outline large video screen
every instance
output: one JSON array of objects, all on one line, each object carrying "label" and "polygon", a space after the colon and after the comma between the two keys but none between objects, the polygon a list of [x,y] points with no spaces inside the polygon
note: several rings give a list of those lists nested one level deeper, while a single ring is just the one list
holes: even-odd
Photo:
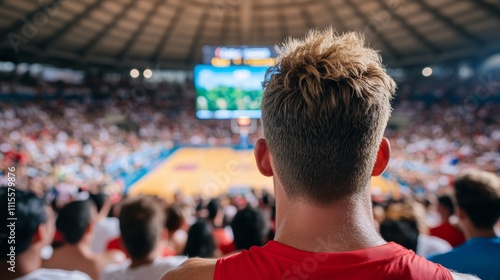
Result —
[{"label": "large video screen", "polygon": [[244,116],[252,118],[260,118],[261,114],[260,107],[263,93],[262,84],[268,67],[240,66],[216,67],[209,65],[197,65],[194,71],[194,81],[197,98],[196,101],[197,117],[201,119],[229,119]]}]

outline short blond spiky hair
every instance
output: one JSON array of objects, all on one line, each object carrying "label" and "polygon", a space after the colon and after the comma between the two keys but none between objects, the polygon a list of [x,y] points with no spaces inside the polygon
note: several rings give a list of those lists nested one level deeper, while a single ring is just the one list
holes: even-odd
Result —
[{"label": "short blond spiky hair", "polygon": [[279,55],[276,66],[269,69],[264,84],[265,90],[262,103],[262,119],[265,136],[279,177],[289,198],[305,200],[316,203],[327,204],[358,192],[367,186],[377,153],[391,110],[390,101],[395,93],[395,83],[387,74],[377,51],[366,47],[362,36],[356,33],[348,33],[338,36],[331,27],[322,31],[310,30],[304,39],[290,39],[277,48]]}]

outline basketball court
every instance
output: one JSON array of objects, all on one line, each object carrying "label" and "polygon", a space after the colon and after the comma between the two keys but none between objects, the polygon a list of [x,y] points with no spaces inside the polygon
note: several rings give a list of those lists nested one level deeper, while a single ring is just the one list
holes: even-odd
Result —
[{"label": "basketball court", "polygon": [[[273,188],[272,178],[266,177],[260,174],[255,163],[252,149],[238,150],[229,147],[221,148],[208,148],[187,147],[177,149],[162,163],[130,187],[129,193],[133,195],[141,193],[157,195],[164,198],[171,199],[177,190],[187,195],[198,195],[209,197],[216,195],[234,192],[243,188],[266,189],[272,192]],[[390,193],[395,194],[398,190],[398,185],[379,177],[372,177],[372,188],[385,194]]]}]

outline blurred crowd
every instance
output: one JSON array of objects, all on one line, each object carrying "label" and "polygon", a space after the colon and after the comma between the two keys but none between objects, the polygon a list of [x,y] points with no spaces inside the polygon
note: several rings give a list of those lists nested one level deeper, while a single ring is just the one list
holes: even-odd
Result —
[{"label": "blurred crowd", "polygon": [[[144,80],[120,79],[112,82],[97,78],[87,78],[81,86],[60,82],[48,82],[26,74],[21,76],[0,76],[0,170],[15,164],[23,184],[41,195],[48,192],[55,192],[63,195],[81,188],[92,190],[96,188],[106,188],[108,192],[120,193],[129,183],[126,177],[141,169],[146,169],[151,160],[159,158],[176,145],[238,145],[239,136],[231,132],[231,123],[227,120],[199,120],[195,117],[193,81],[150,83]],[[406,195],[414,194],[441,193],[449,186],[451,178],[461,170],[473,167],[496,173],[500,171],[500,86],[485,86],[471,79],[459,83],[439,79],[400,83],[397,97],[394,102],[394,112],[386,133],[392,145],[392,158],[385,177],[399,184]],[[255,142],[262,134],[259,123],[258,131],[250,135],[250,143]],[[4,172],[0,182],[5,182]]]},{"label": "blurred crowd", "polygon": [[[47,279],[112,279],[158,279],[165,271],[178,265],[189,257],[222,257],[255,245],[260,246],[273,239],[275,207],[272,194],[253,191],[240,195],[213,198],[176,196],[174,201],[165,202],[155,197],[109,197],[124,190],[123,176],[148,166],[149,162],[177,145],[236,145],[240,139],[231,130],[228,120],[198,120],[195,116],[192,82],[148,84],[144,81],[122,80],[112,83],[97,79],[88,79],[83,86],[44,82],[33,78],[16,76],[0,81],[0,185],[7,186],[9,182],[7,167],[16,168],[16,199],[29,205],[39,200],[51,206],[37,213],[27,206],[24,214],[35,223],[47,225],[47,232],[36,241],[28,240],[25,247],[42,256],[41,267],[83,271],[83,274],[51,276]],[[392,159],[385,176],[402,186],[403,199],[385,198],[374,203],[374,217],[382,236],[387,240],[397,242],[425,257],[446,252],[465,242],[465,235],[458,225],[450,192],[453,180],[461,171],[473,168],[500,174],[500,108],[498,104],[499,89],[495,88],[491,95],[494,100],[481,99],[473,106],[466,100],[473,95],[475,86],[455,87],[435,79],[430,90],[429,82],[421,84],[402,83],[394,107],[393,117],[386,132],[392,146]],[[260,129],[250,137],[251,143],[263,135]]]}]

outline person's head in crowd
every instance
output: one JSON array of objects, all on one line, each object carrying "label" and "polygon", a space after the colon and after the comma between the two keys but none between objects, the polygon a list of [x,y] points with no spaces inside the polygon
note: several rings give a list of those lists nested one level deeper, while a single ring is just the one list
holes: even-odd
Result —
[{"label": "person's head in crowd", "polygon": [[53,252],[52,256],[43,262],[43,267],[55,269],[76,270],[84,272],[93,278],[98,278],[104,267],[112,263],[117,263],[122,261],[126,258],[123,253],[115,250],[108,251],[104,253],[94,254],[91,247],[94,238],[102,238],[102,236],[95,236],[94,228],[98,219],[98,214],[96,208],[91,200],[88,199],[84,200],[77,200],[70,202],[63,206],[59,212],[56,222],[56,227],[63,238],[63,244]]},{"label": "person's head in crowd", "polygon": [[78,244],[82,241],[87,242],[91,241],[92,232],[97,213],[91,201],[86,200],[84,201],[74,201],[67,204],[60,210],[56,222],[56,227],[63,236],[65,241],[66,242],[72,245]]},{"label": "person's head in crowd", "polygon": [[223,210],[220,204],[220,199],[216,198],[212,198],[209,202],[206,207],[208,213],[207,219],[211,222],[213,226],[218,227],[222,226],[223,222],[224,215]]},{"label": "person's head in crowd", "polygon": [[449,252],[430,256],[429,260],[442,265],[454,271],[476,275],[481,279],[500,279],[500,268],[498,264],[500,259],[500,239],[494,231],[494,227],[500,217],[500,178],[496,174],[477,170],[468,170],[458,176],[454,182],[455,200],[456,204],[455,211],[459,225],[463,231],[467,241]]},{"label": "person's head in crowd", "polygon": [[406,219],[392,220],[389,219],[384,221],[380,224],[380,233],[383,238],[387,241],[391,241],[399,244],[406,248],[414,251],[415,253],[417,250],[417,243],[419,234],[419,230],[416,222],[411,220]]},{"label": "person's head in crowd", "polygon": [[454,182],[454,187],[456,203],[456,212],[460,224],[464,231],[465,236],[468,238],[479,236],[495,236],[494,227],[500,217],[500,178],[493,173],[476,170],[471,170],[459,176]]},{"label": "person's head in crowd", "polygon": [[454,205],[452,199],[449,195],[443,195],[438,197],[438,206],[437,210],[440,215],[442,223],[448,223],[450,218],[454,213],[455,212]]},{"label": "person's head in crowd", "polygon": [[191,215],[191,210],[189,205],[185,203],[181,202],[176,203],[166,207],[166,217],[168,217],[165,222],[165,227],[168,231],[168,235],[173,235],[177,230],[182,229],[187,230],[189,219]]},{"label": "person's head in crowd", "polygon": [[405,220],[413,223],[417,226],[419,233],[428,234],[428,228],[425,222],[425,206],[418,202],[414,201],[395,201],[397,202],[392,202],[387,205],[386,215],[386,219],[398,221],[401,220]]},{"label": "person's head in crowd", "polygon": [[112,206],[112,205],[111,201],[107,195],[101,192],[97,192],[99,193],[90,193],[89,196],[90,201],[94,203],[98,213],[98,218],[104,218],[108,216],[111,210]]},{"label": "person's head in crowd", "polygon": [[188,236],[185,248],[183,254],[190,258],[195,257],[209,258],[214,257],[216,248],[213,236],[213,228],[208,222],[203,219],[198,219],[190,228],[188,232]]},{"label": "person's head in crowd", "polygon": [[[0,188],[0,196],[2,203],[2,221],[8,225],[9,223],[7,219],[11,217],[7,215],[9,207],[8,198],[14,197],[15,207],[10,204],[16,219],[15,226],[15,252],[17,256],[29,251],[37,250],[51,242],[55,230],[54,221],[54,215],[45,204],[43,200],[31,192],[14,189],[8,193],[7,188]],[[5,258],[9,249],[8,242],[1,242],[2,246],[2,253],[1,257]],[[6,233],[1,237],[11,235],[6,226],[1,229],[2,233]]]},{"label": "person's head in crowd", "polygon": [[160,243],[165,221],[165,214],[161,204],[154,198],[147,196],[139,196],[137,197],[129,198],[122,204],[119,218],[120,224],[121,240],[128,254],[134,262],[142,260],[152,261],[158,256],[160,249]]},{"label": "person's head in crowd", "polygon": [[[54,214],[50,208],[45,205],[44,201],[33,193],[16,189],[0,188],[0,203],[1,207],[0,216],[3,224],[0,229],[0,260],[1,258],[0,267],[2,270],[2,275],[18,277],[33,272],[41,267],[41,260],[40,253],[43,247],[51,243],[55,232],[55,221]],[[14,256],[15,272],[13,273],[7,270],[9,265],[8,261],[12,260],[11,256]],[[14,217],[17,220],[7,220]],[[11,202],[15,202],[15,208]],[[14,224],[14,228],[8,226]],[[8,240],[15,240],[14,243]],[[10,214],[12,210],[13,215]]]},{"label": "person's head in crowd", "polygon": [[266,223],[263,215],[260,209],[248,206],[243,209],[238,211],[232,221],[231,226],[234,236],[234,240],[235,246],[237,250],[249,249],[253,246],[262,246],[263,244],[264,235],[266,232]]},{"label": "person's head in crowd", "polygon": [[435,209],[431,209],[437,204],[437,199],[435,195],[429,194],[424,197],[422,203],[427,211],[430,211]]},{"label": "person's head in crowd", "polygon": [[[387,214],[387,219],[395,222],[395,224],[384,225],[390,227],[382,233],[382,226],[380,227],[381,235],[387,241],[393,241],[405,247],[413,250],[413,242],[415,242],[415,248],[414,252],[418,255],[426,257],[433,254],[443,253],[452,249],[451,245],[446,241],[437,237],[429,235],[429,229],[425,222],[425,206],[419,202],[411,200],[409,201],[403,200],[405,201],[394,202],[388,205]],[[392,229],[397,230],[392,235],[388,232]],[[416,233],[417,242],[413,241],[415,237],[414,233]]]}]

